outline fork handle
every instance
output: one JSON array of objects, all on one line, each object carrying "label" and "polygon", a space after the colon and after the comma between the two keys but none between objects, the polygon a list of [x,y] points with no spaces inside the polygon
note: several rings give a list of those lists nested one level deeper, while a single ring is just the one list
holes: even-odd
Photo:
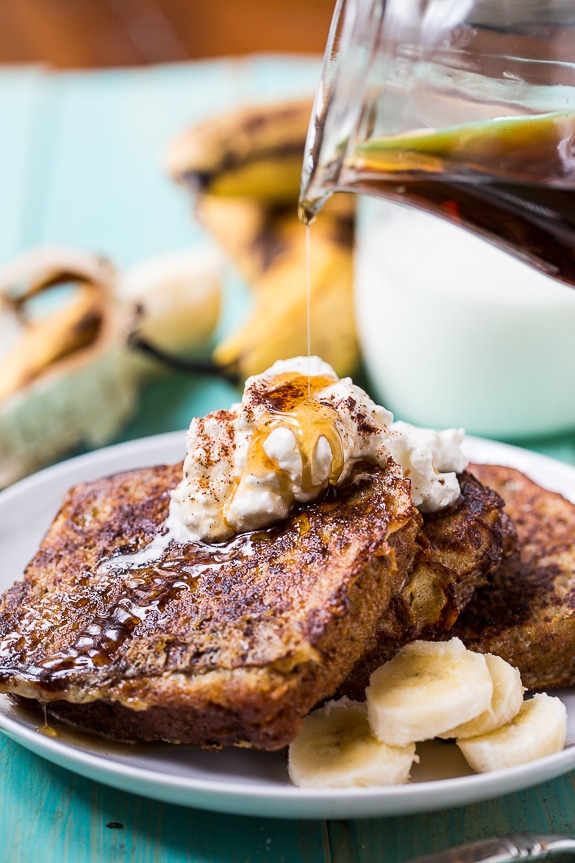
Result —
[{"label": "fork handle", "polygon": [[517,860],[525,861],[542,859],[553,853],[560,853],[575,852],[575,838],[566,835],[521,833],[482,840],[458,846],[439,852],[416,858],[409,863],[506,863]]}]

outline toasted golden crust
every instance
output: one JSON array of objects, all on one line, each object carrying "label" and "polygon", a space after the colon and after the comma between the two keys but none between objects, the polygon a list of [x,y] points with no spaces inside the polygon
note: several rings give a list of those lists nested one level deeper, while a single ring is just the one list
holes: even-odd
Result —
[{"label": "toasted golden crust", "polygon": [[409,485],[390,464],[389,470],[360,467],[349,489],[297,510],[278,527],[237,537],[233,542],[215,546],[171,541],[159,558],[135,569],[109,559],[141,550],[163,530],[170,492],[181,476],[181,465],[141,469],[78,486],[68,493],[61,510],[21,582],[13,586],[0,601],[0,691],[47,703],[54,714],[98,733],[121,740],[159,739],[213,746],[236,744],[268,749],[283,747],[298,732],[302,718],[318,701],[332,693],[370,643],[383,611],[402,587],[413,560],[420,517],[410,501]]},{"label": "toasted golden crust", "polygon": [[450,629],[479,586],[486,583],[490,574],[498,567],[503,556],[510,553],[515,544],[515,531],[509,518],[503,511],[503,501],[497,493],[485,487],[467,471],[459,475],[460,496],[452,505],[441,511],[426,514],[418,538],[414,567],[404,586],[393,599],[379,621],[376,646],[364,654],[338,693],[362,701],[371,674],[378,666],[387,661],[404,645],[421,637],[431,639]]},{"label": "toasted golden crust", "polygon": [[544,489],[514,468],[490,465],[473,465],[471,469],[481,481],[498,491],[505,501],[505,508],[516,526],[518,540],[516,553],[504,560],[487,585],[478,591],[452,631],[474,650],[498,654],[520,670],[524,685],[533,690],[566,686],[575,683],[575,505],[558,494]]}]

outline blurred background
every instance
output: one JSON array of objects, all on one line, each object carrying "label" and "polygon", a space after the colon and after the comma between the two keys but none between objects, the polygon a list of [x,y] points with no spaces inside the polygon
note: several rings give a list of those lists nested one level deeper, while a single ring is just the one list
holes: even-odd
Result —
[{"label": "blurred background", "polygon": [[[275,360],[307,352],[307,234],[297,217],[297,197],[305,137],[333,10],[333,0],[66,0],[0,0],[0,487],[60,458],[107,444],[185,428],[191,417],[229,406],[239,396],[244,378],[267,368]],[[397,208],[384,212],[382,226],[364,199],[358,202],[357,225],[354,197],[342,194],[325,208],[311,231],[311,349],[333,365],[339,375],[351,375],[399,418],[430,426],[463,425],[470,433],[523,442],[571,462],[575,459],[572,430],[575,403],[562,397],[575,357],[571,335],[575,316],[575,295],[545,304],[550,323],[542,328],[540,307],[529,311],[536,334],[545,332],[539,361],[528,326],[514,327],[513,351],[497,297],[491,305],[482,287],[497,280],[477,266],[480,299],[471,296],[472,318],[460,285],[468,282],[469,260],[484,262],[484,247],[468,252],[461,232],[435,242],[435,226],[412,214],[396,219]],[[482,358],[485,334],[498,319],[504,331],[494,369],[483,363],[454,364],[450,338],[445,340],[444,373],[426,361],[426,333],[435,333],[423,303],[427,302],[443,327],[447,316],[463,304],[455,330],[469,344],[469,319],[473,319]],[[37,282],[53,283],[53,266],[70,276],[69,251],[80,257],[75,279],[84,288],[66,308],[37,310]],[[150,358],[134,347],[133,332],[188,363],[188,367]],[[571,354],[563,375],[548,375],[551,351],[567,343]],[[536,368],[549,408],[532,409],[535,375],[525,374],[526,356]],[[443,293],[456,246],[461,252],[450,295],[439,304],[428,283]],[[392,308],[383,284],[396,288],[398,325],[383,329]],[[113,276],[93,284],[94,257],[108,260]],[[410,364],[395,363],[405,346],[404,320],[411,320]],[[29,259],[36,249],[56,249],[48,266]],[[406,288],[424,290],[413,302]],[[556,337],[560,325],[569,331],[566,340]],[[477,302],[484,303],[484,319],[476,315]],[[517,334],[523,334],[524,352],[518,350]],[[500,372],[507,365],[512,384]],[[373,244],[364,243],[373,227]],[[569,433],[551,441],[549,434]]]},{"label": "blurred background", "polygon": [[212,4],[194,0],[2,0],[0,7],[0,63],[44,62],[60,68],[128,66],[162,62],[176,62],[228,54],[242,54],[264,51],[322,53],[333,8],[333,0],[220,0]]},{"label": "blurred background", "polygon": [[[193,0],[2,0],[0,7],[0,445],[0,487],[64,457],[112,443],[186,428],[192,416],[229,406],[239,395],[245,378],[268,367],[276,359],[306,353],[306,233],[296,214],[303,148],[333,9],[332,0],[224,0],[212,4]],[[337,364],[339,373],[352,373],[360,362],[352,304],[353,212],[347,205],[340,214],[322,219],[314,240],[316,267],[312,273],[314,351]],[[143,335],[172,360],[185,358],[188,366],[152,359],[133,343]],[[101,257],[111,266],[106,272],[96,266]],[[67,290],[53,290],[53,283],[63,281]]]}]

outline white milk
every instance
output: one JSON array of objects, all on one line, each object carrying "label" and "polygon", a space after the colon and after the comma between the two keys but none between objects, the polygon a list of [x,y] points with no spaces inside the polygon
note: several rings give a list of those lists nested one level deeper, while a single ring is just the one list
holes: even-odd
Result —
[{"label": "white milk", "polygon": [[503,438],[531,436],[575,428],[575,290],[558,283],[466,231],[425,213],[368,197],[360,201],[356,265],[356,300],[359,329],[373,396],[402,419],[432,428],[463,426],[468,433]]}]

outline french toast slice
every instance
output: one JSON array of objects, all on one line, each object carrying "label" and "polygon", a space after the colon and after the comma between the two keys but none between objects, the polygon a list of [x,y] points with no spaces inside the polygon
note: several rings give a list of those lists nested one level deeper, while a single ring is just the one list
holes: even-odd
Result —
[{"label": "french toast slice", "polygon": [[497,491],[505,499],[505,508],[515,524],[517,533],[517,548],[514,554],[503,561],[485,586],[477,591],[472,602],[461,615],[450,634],[460,637],[470,649],[497,654],[519,669],[524,685],[531,690],[542,690],[572,685],[575,681],[575,505],[558,493],[546,490],[515,468],[492,465],[473,465],[469,467],[479,480]]},{"label": "french toast slice", "polygon": [[182,464],[145,468],[82,484],[70,491],[24,577],[0,598],[0,689],[22,703],[44,704],[51,715],[95,733],[121,741],[161,740],[215,747],[238,745],[273,751],[288,744],[298,732],[302,718],[318,702],[332,694],[373,640],[379,618],[402,587],[413,562],[421,517],[412,504],[409,483],[391,460],[386,469],[360,464],[349,486],[293,512],[280,526],[237,536],[232,542],[213,545],[170,542],[157,558],[133,567],[121,556],[137,553],[164,531],[170,492],[181,478]]},{"label": "french toast slice", "polygon": [[433,639],[441,633],[448,632],[480,586],[485,585],[504,557],[512,553],[516,541],[514,525],[504,510],[504,502],[498,493],[484,486],[468,470],[458,475],[460,494],[456,501],[444,509],[424,515],[422,527],[418,535],[414,565],[403,587],[392,599],[378,623],[375,645],[362,656],[337,694],[363,701],[371,673],[394,656],[402,646],[419,638]]}]

